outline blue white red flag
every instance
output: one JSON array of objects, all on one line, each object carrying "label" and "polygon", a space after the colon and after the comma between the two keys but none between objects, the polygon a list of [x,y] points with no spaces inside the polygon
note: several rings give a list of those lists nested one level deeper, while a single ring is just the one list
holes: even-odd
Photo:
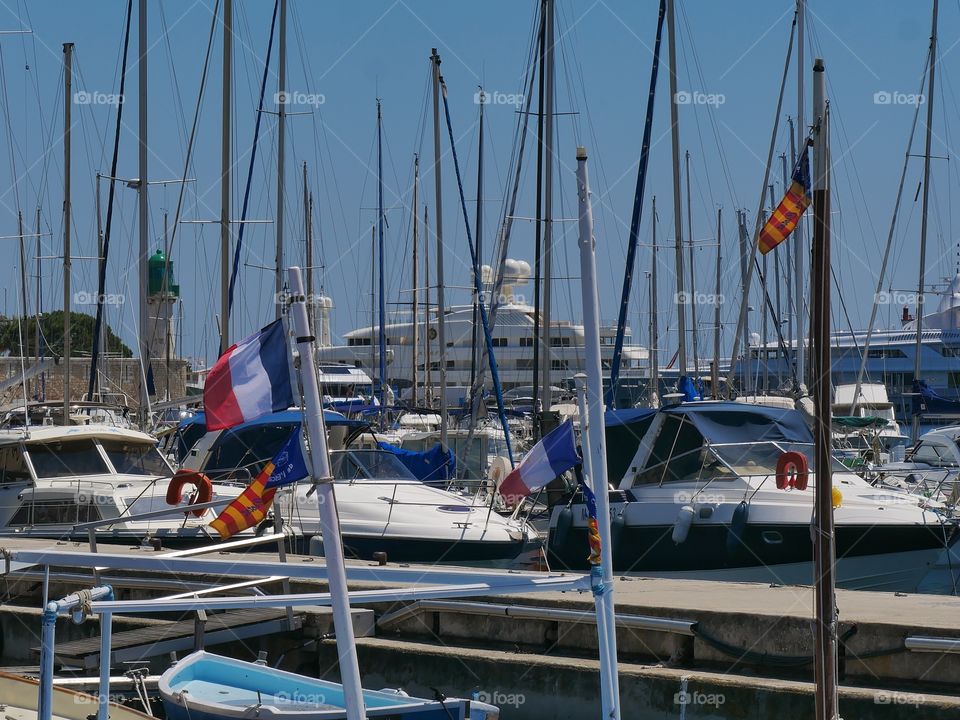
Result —
[{"label": "blue white red flag", "polygon": [[294,403],[289,369],[287,344],[281,319],[276,320],[261,330],[229,348],[217,361],[207,375],[203,393],[207,430],[215,430],[228,428],[270,413],[286,409]]},{"label": "blue white red flag", "polygon": [[561,474],[582,462],[577,450],[572,422],[568,420],[543,437],[524,457],[520,464],[507,475],[500,487],[499,492],[506,502],[512,506],[534,491],[547,485]]}]

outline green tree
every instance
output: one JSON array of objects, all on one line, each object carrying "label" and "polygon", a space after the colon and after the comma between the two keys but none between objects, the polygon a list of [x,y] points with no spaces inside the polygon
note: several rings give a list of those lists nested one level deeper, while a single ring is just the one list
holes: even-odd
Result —
[{"label": "green tree", "polygon": [[[29,356],[35,354],[36,342],[36,320],[33,316],[25,318],[8,318],[0,319],[0,353],[18,356],[22,354]],[[41,355],[60,357],[63,355],[63,311],[58,310],[43,314],[40,319]],[[71,352],[74,357],[88,356],[92,353],[95,318],[87,313],[71,312]],[[106,352],[123,357],[132,357],[133,354],[107,324],[105,333],[107,346]],[[21,353],[21,333],[24,349]]]}]

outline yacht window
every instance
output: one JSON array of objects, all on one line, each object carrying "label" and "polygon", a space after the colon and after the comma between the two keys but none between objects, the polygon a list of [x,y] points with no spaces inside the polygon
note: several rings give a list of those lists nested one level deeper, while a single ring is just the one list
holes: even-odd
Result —
[{"label": "yacht window", "polygon": [[117,473],[153,476],[165,476],[172,475],[172,471],[164,460],[155,446],[148,443],[131,443],[114,440],[103,440],[101,443]]},{"label": "yacht window", "polygon": [[209,459],[202,470],[212,479],[225,476],[236,470],[245,469],[249,471],[251,477],[255,477],[276,454],[299,425],[289,423],[279,423],[249,426],[235,431],[228,431],[222,434],[215,443]]},{"label": "yacht window", "polygon": [[[636,484],[656,484],[675,481],[696,479],[700,474],[709,451],[705,446],[703,437],[690,422],[686,422],[682,417],[669,416],[665,420],[655,440],[645,470],[637,476]],[[716,460],[711,455],[709,459]]]},{"label": "yacht window", "polygon": [[74,500],[47,500],[49,501],[26,502],[19,508],[8,524],[13,527],[50,524],[72,525],[101,519],[97,507],[91,503],[78,503]]},{"label": "yacht window", "polygon": [[339,480],[372,479],[377,480],[416,480],[410,472],[395,456],[387,452],[376,450],[355,450],[330,453],[333,478]]},{"label": "yacht window", "polygon": [[21,449],[17,446],[13,445],[8,445],[0,448],[0,484],[20,482],[31,479],[25,463]]},{"label": "yacht window", "polygon": [[83,475],[108,474],[109,470],[93,440],[89,439],[78,439],[65,442],[30,444],[27,451],[38,478],[50,478]]},{"label": "yacht window", "polygon": [[198,422],[193,422],[178,428],[174,435],[173,445],[172,449],[176,463],[182,463],[196,443],[206,434],[206,428],[205,424]]},{"label": "yacht window", "polygon": [[920,442],[912,454],[912,462],[924,463],[935,466],[943,466],[952,464],[949,460],[944,458],[942,452],[937,448],[935,444],[928,442]]}]

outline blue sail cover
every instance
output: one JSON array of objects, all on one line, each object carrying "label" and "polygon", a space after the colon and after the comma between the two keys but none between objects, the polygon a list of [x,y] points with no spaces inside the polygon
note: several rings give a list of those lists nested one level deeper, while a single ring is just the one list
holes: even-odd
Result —
[{"label": "blue sail cover", "polygon": [[394,455],[416,478],[422,481],[433,481],[444,480],[455,477],[456,461],[453,451],[448,448],[445,452],[439,442],[429,450],[421,452],[407,450],[382,441],[378,441],[378,448]]},{"label": "blue sail cover", "polygon": [[960,401],[941,396],[923,380],[914,380],[912,390],[912,408],[913,414],[952,415],[960,414]]},{"label": "blue sail cover", "polygon": [[730,402],[700,402],[668,407],[659,411],[668,415],[681,416],[694,425],[706,441],[716,444],[728,444],[750,442],[813,443],[813,436],[802,414],[798,410]]}]

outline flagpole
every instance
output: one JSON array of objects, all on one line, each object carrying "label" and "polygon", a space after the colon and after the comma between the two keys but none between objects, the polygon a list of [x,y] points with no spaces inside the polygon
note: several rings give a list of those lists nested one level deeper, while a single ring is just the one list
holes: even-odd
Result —
[{"label": "flagpole", "polygon": [[[593,590],[597,606],[597,615],[600,663],[602,716],[609,719],[620,720],[616,645],[611,532],[604,424],[604,411],[599,329],[599,303],[597,294],[592,211],[589,193],[586,148],[577,147],[577,173],[579,236],[585,355],[587,375],[587,414],[586,421],[590,459],[587,466],[590,470],[589,481],[596,497],[597,514],[602,550],[601,560],[602,578],[593,577]],[[581,428],[585,420],[581,416]]]},{"label": "flagpole", "polygon": [[311,452],[311,473],[317,492],[321,529],[328,574],[328,584],[330,593],[344,702],[348,720],[364,720],[365,711],[348,594],[342,543],[328,454],[322,408],[314,365],[314,339],[310,331],[300,267],[292,267],[287,270],[292,301],[290,309],[300,361],[300,377],[303,395],[304,422]]}]

